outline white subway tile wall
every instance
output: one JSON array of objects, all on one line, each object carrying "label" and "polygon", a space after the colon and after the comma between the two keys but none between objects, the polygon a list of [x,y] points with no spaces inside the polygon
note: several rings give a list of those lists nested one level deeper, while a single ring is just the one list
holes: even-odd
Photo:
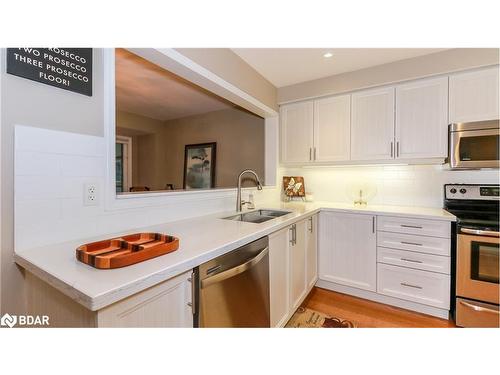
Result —
[{"label": "white subway tile wall", "polygon": [[[141,227],[213,213],[234,210],[235,194],[203,194],[162,197],[147,200],[142,208],[105,210],[104,204],[105,168],[106,162],[104,138],[18,125],[15,132],[15,247],[19,250],[61,242],[133,230]],[[273,203],[280,199],[282,175],[304,176],[306,191],[314,192],[315,201],[353,202],[349,192],[358,185],[375,187],[376,193],[369,203],[378,204],[435,207],[442,207],[443,185],[447,183],[498,183],[500,173],[496,170],[470,171],[449,171],[443,166],[372,166],[356,167],[278,168],[278,188],[252,192],[258,205]],[[97,206],[85,206],[83,200],[84,183],[95,183],[102,192]]]}]

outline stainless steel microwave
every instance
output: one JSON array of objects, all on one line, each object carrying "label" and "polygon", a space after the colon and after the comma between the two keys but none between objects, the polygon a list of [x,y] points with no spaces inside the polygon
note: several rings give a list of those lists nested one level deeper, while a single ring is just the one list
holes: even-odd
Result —
[{"label": "stainless steel microwave", "polygon": [[449,161],[451,169],[469,169],[496,168],[500,168],[499,153],[499,120],[486,121],[463,123],[456,123],[449,125]]}]

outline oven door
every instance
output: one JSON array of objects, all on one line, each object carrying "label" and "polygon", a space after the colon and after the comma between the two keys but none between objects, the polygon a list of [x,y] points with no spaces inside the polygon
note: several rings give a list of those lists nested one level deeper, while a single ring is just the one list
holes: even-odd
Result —
[{"label": "oven door", "polygon": [[[488,236],[477,234],[458,234],[457,259],[457,297],[461,297],[495,304],[499,304],[499,237]],[[462,228],[462,232],[467,231],[481,233],[483,232]],[[497,232],[486,232],[490,235],[499,233]]]},{"label": "oven door", "polygon": [[471,130],[465,131],[450,131],[450,146],[449,155],[450,165],[452,169],[466,169],[489,168],[500,168],[499,155],[499,128],[494,129]]}]

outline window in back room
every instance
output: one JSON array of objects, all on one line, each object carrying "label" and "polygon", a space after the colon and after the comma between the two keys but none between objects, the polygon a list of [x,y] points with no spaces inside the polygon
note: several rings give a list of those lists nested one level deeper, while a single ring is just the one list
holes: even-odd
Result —
[{"label": "window in back room", "polygon": [[[116,190],[118,194],[137,192],[223,188],[236,187],[238,173],[245,169],[254,169],[262,179],[264,175],[264,119],[124,49],[115,49],[116,87]],[[255,186],[251,181],[244,181],[243,186]]]}]

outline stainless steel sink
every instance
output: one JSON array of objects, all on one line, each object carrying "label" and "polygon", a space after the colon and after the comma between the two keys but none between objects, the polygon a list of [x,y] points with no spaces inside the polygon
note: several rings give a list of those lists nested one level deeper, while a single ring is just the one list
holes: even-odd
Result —
[{"label": "stainless steel sink", "polygon": [[292,211],[287,211],[264,209],[259,209],[261,210],[252,211],[239,214],[223,218],[223,219],[230,220],[247,222],[258,223],[262,223],[273,219],[279,217],[289,214]]}]

